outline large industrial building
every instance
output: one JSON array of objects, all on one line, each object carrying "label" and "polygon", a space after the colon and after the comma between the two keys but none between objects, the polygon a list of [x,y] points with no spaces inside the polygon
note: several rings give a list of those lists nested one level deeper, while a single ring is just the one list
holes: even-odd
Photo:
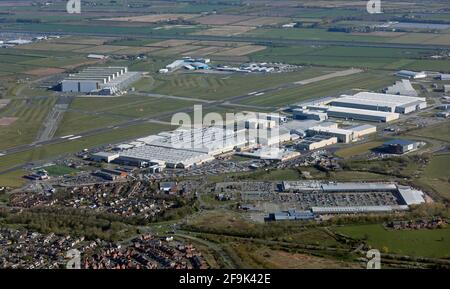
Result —
[{"label": "large industrial building", "polygon": [[[309,196],[320,194],[324,197],[328,195],[337,196],[342,194],[349,196],[350,193],[354,198],[370,198],[376,194],[384,197],[377,202],[373,203],[369,202],[360,202],[354,206],[350,206],[346,203],[341,205],[335,204],[332,205],[324,204],[311,205],[310,209],[315,214],[363,213],[378,212],[389,212],[408,209],[412,205],[417,205],[425,202],[425,196],[423,192],[408,186],[404,186],[393,183],[348,182],[343,183],[314,181],[284,181],[278,186],[281,191],[285,193],[306,194]],[[325,198],[319,198],[319,204]]]},{"label": "large industrial building", "polygon": [[310,137],[306,137],[296,144],[296,149],[301,150],[313,150],[321,148],[335,144],[338,142],[337,138],[333,136],[323,135],[315,135]]},{"label": "large industrial building", "polygon": [[344,107],[330,107],[327,111],[328,116],[338,118],[343,118],[353,120],[359,120],[377,122],[389,122],[395,120],[399,118],[399,114],[390,112],[378,111],[369,110],[365,109],[360,109]]},{"label": "large industrial building", "polygon": [[129,72],[127,67],[89,67],[76,74],[72,74],[61,82],[61,91],[66,92],[90,93],[109,94],[115,94],[125,89],[132,83],[138,80],[141,76],[141,72]]},{"label": "large industrial building", "polygon": [[403,78],[418,79],[426,78],[427,76],[428,75],[424,72],[417,72],[405,70],[401,70],[397,72],[396,71],[396,76],[403,77]]},{"label": "large industrial building", "polygon": [[387,153],[396,154],[402,154],[410,152],[415,150],[418,148],[419,144],[417,141],[413,141],[401,139],[395,139],[397,140],[393,140],[385,142],[381,148],[381,149]]},{"label": "large industrial building", "polygon": [[304,109],[293,109],[293,118],[296,119],[300,120],[309,119],[321,121],[326,120],[328,119],[328,115],[324,112],[312,110]]},{"label": "large industrial building", "polygon": [[427,106],[425,98],[388,94],[365,92],[361,92],[352,96],[348,95],[345,95],[330,102],[329,104],[335,107],[343,107],[376,111],[393,112],[405,114],[425,108]]}]

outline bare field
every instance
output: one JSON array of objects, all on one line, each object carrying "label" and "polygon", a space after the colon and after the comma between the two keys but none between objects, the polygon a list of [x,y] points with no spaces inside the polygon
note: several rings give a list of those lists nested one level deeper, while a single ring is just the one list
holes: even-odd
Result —
[{"label": "bare field", "polygon": [[147,15],[128,17],[106,18],[101,19],[99,20],[108,21],[130,22],[158,23],[156,22],[167,21],[176,20],[181,19],[186,20],[194,18],[200,16],[199,14],[156,14],[154,15]]},{"label": "bare field", "polygon": [[198,23],[206,25],[227,25],[247,20],[248,20],[254,17],[252,16],[231,15],[207,15],[209,16],[204,16],[193,19],[192,20]]},{"label": "bare field", "polygon": [[221,36],[233,36],[245,33],[255,29],[257,27],[245,26],[218,26],[206,30],[198,31],[191,34],[194,35],[202,35]]},{"label": "bare field", "polygon": [[217,55],[228,56],[243,56],[256,52],[266,49],[266,46],[256,45],[246,45],[248,46],[244,46],[230,49],[216,53]]},{"label": "bare field", "polygon": [[160,50],[162,48],[150,47],[126,47],[124,49],[112,52],[112,54],[129,55],[136,55],[143,54],[151,52]]},{"label": "bare field", "polygon": [[106,45],[99,45],[101,46],[96,46],[84,48],[76,50],[75,51],[75,52],[84,53],[111,53],[116,51],[126,49],[131,47],[126,46],[122,46]]},{"label": "bare field", "polygon": [[1,117],[0,120],[0,126],[8,126],[15,122],[18,118],[14,117]]},{"label": "bare field", "polygon": [[185,52],[197,50],[203,47],[192,45],[185,45],[183,46],[173,47],[165,49],[162,49],[154,52],[154,55],[160,56],[164,56],[181,54],[185,53]]},{"label": "bare field", "polygon": [[152,47],[165,47],[163,48],[171,47],[175,47],[179,46],[186,45],[193,43],[193,41],[189,40],[182,40],[174,39],[171,39],[163,41],[154,43],[153,43],[145,45],[145,46]]},{"label": "bare field", "polygon": [[246,42],[235,42],[217,41],[198,41],[191,44],[205,46],[210,46],[229,47],[237,47],[242,46],[249,45],[252,43]]},{"label": "bare field", "polygon": [[211,46],[207,47],[203,47],[197,50],[186,52],[182,54],[184,55],[189,55],[196,56],[209,55],[224,50],[224,47],[220,47]]},{"label": "bare field", "polygon": [[235,25],[246,26],[255,26],[272,25],[276,25],[280,23],[288,22],[289,20],[288,18],[278,17],[255,17],[257,18],[250,19],[243,21],[235,23]]},{"label": "bare field", "polygon": [[67,37],[63,37],[59,39],[53,40],[51,40],[55,43],[68,44],[74,44],[93,45],[103,45],[106,41],[111,41],[118,38],[108,37],[89,37],[91,38],[84,37],[74,36],[71,36]]},{"label": "bare field", "polygon": [[47,76],[49,75],[61,73],[65,71],[64,69],[57,68],[53,68],[49,67],[47,68],[43,67],[45,68],[38,68],[26,71],[23,73],[35,76]]},{"label": "bare field", "polygon": [[44,41],[46,42],[37,42],[30,44],[23,45],[17,46],[17,49],[32,50],[54,51],[72,51],[89,47],[89,46],[81,44],[64,44],[60,43],[60,44],[49,41]]}]

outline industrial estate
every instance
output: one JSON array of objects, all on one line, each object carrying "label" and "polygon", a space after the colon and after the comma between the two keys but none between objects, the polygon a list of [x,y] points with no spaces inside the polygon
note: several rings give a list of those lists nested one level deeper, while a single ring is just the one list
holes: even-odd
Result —
[{"label": "industrial estate", "polygon": [[[20,1],[0,2],[0,206],[0,268],[50,269],[75,267],[89,269],[334,268],[367,268],[369,249],[380,251],[383,268],[450,268],[450,166],[450,12],[443,1],[410,1],[408,13],[402,10],[403,1],[388,1],[380,14],[369,14],[365,6],[343,1],[228,1],[100,1],[83,3],[81,15],[66,14],[66,1]],[[68,266],[67,251],[81,252],[80,263]]]}]

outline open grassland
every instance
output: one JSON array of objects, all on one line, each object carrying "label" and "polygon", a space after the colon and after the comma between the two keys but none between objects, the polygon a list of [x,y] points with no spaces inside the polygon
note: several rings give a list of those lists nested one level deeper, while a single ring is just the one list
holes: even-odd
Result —
[{"label": "open grassland", "polygon": [[348,158],[359,155],[367,153],[371,150],[383,144],[383,142],[381,141],[370,141],[365,143],[353,145],[348,147],[345,147],[336,151],[335,155],[342,158]]},{"label": "open grassland", "polygon": [[449,169],[450,159],[450,154],[440,154],[432,157],[430,163],[425,169],[423,173],[418,181],[418,183],[426,188],[430,188],[439,194],[439,196],[447,200],[450,200],[450,173]]},{"label": "open grassland", "polygon": [[414,256],[438,258],[450,258],[450,228],[430,230],[426,229],[416,230],[401,230],[393,231],[387,230],[381,225],[375,224],[373,225],[355,225],[339,227],[335,229],[338,232],[353,238],[362,239],[374,248],[378,249],[382,252]]},{"label": "open grassland", "polygon": [[104,127],[112,126],[133,119],[140,117],[148,117],[155,116],[182,108],[193,106],[196,102],[160,98],[128,96],[113,98],[78,98],[74,100],[70,107],[70,111],[66,112],[57,132],[56,135],[61,136],[78,133]]},{"label": "open grassland", "polygon": [[53,165],[49,166],[46,166],[45,169],[51,177],[52,176],[62,176],[67,174],[71,174],[77,172],[78,170],[65,166],[61,165]]},{"label": "open grassland", "polygon": [[17,118],[15,122],[8,126],[0,126],[0,150],[15,146],[32,142],[36,136],[37,132],[48,113],[56,101],[56,97],[42,97],[44,98],[20,99],[13,99],[9,105],[0,112],[0,117],[12,117]]},{"label": "open grassland", "polygon": [[80,112],[74,112],[70,111],[65,113],[62,121],[61,122],[55,135],[58,136],[64,136],[72,134],[75,134],[96,129],[104,127],[112,126],[118,124],[127,120],[127,118],[122,118],[118,116],[99,115],[87,114]]},{"label": "open grassland", "polygon": [[450,123],[446,122],[437,126],[423,128],[423,129],[416,130],[407,133],[408,135],[421,137],[438,140],[439,141],[450,142]]},{"label": "open grassland", "polygon": [[243,95],[258,90],[269,88],[290,82],[298,81],[318,76],[328,72],[336,71],[328,68],[325,72],[323,68],[305,68],[300,71],[291,73],[275,74],[181,74],[161,75],[155,76],[155,85],[151,92],[163,94],[174,95],[207,99],[225,99],[229,97]]},{"label": "open grassland", "polygon": [[377,90],[393,83],[395,79],[395,77],[374,71],[372,72],[365,72],[348,76],[334,78],[305,85],[284,89],[280,91],[268,93],[263,95],[251,97],[241,102],[245,104],[263,106],[278,106],[291,104],[309,99],[334,95],[338,95],[349,91],[353,89]]},{"label": "open grassland", "polygon": [[0,174],[0,186],[12,187],[14,188],[23,186],[25,183],[25,179],[22,177],[26,175],[26,172],[22,170],[17,170],[4,174]]}]

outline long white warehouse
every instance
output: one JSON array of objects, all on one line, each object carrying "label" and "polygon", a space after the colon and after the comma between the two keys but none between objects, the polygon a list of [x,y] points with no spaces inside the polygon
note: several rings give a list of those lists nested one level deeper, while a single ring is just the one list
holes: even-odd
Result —
[{"label": "long white warehouse", "polygon": [[330,107],[327,111],[328,116],[332,117],[359,120],[378,122],[389,122],[395,120],[399,118],[399,114],[398,113],[379,111],[342,107]]},{"label": "long white warehouse", "polygon": [[426,108],[427,104],[425,98],[406,96],[400,95],[365,92],[361,92],[352,96],[348,95],[345,95],[330,102],[329,104],[335,107],[343,107],[359,109],[397,113],[405,114]]}]

